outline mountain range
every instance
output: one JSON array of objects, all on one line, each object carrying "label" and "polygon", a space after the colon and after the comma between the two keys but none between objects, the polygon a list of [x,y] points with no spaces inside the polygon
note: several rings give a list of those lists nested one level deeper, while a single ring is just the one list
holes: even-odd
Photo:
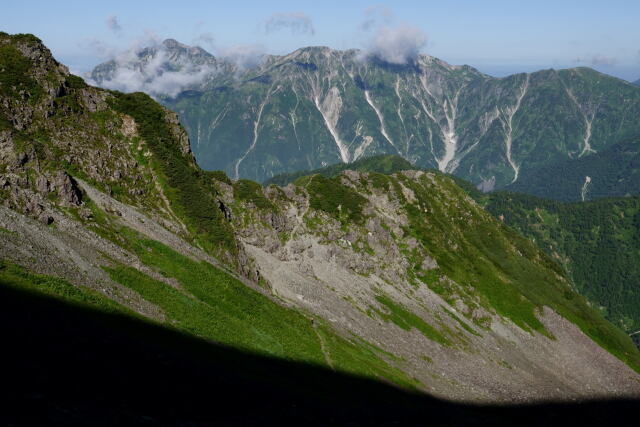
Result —
[{"label": "mountain range", "polygon": [[[284,56],[266,56],[254,66],[244,68],[224,59],[217,59],[203,50],[167,40],[163,44],[130,53],[126,60],[116,59],[96,67],[89,77],[98,85],[122,89],[123,75],[136,77],[141,89],[153,94],[167,107],[178,113],[192,140],[194,155],[204,169],[225,171],[229,176],[263,181],[277,174],[321,167],[340,162],[348,163],[365,156],[388,153],[400,155],[420,168],[435,168],[469,180],[486,191],[516,184],[519,189],[540,186],[551,169],[580,169],[579,185],[597,172],[582,168],[588,158],[610,150],[640,135],[640,126],[634,118],[640,113],[640,89],[625,81],[585,68],[549,70],[500,78],[490,77],[469,66],[454,66],[431,56],[421,55],[406,64],[390,64],[357,50],[338,51],[323,47],[303,48]],[[162,92],[163,81],[177,81],[177,75],[182,77],[185,85]],[[575,190],[570,197],[579,198],[581,193]]]},{"label": "mountain range", "polygon": [[[436,171],[395,168],[405,161],[389,159],[364,171],[344,170],[338,176],[306,175],[285,186],[264,186],[246,179],[232,180],[222,171],[206,171],[197,166],[187,134],[174,114],[143,93],[128,94],[92,87],[69,73],[35,36],[0,34],[0,260],[2,291],[20,292],[92,311],[139,321],[222,347],[391,384],[409,391],[457,401],[488,402],[528,402],[553,399],[634,398],[640,396],[640,353],[627,335],[604,318],[575,288],[570,275],[553,258],[482,207],[449,176]],[[55,407],[78,414],[102,406],[98,400],[81,409],[66,401]],[[15,375],[42,382],[39,368]],[[268,381],[296,382],[271,372]],[[293,388],[312,400],[314,388]],[[72,340],[59,343],[55,348],[75,348]],[[95,353],[78,353],[85,360],[97,360]],[[28,381],[18,386],[29,396]],[[125,385],[131,379],[112,373]],[[7,345],[13,353],[22,347]]]}]

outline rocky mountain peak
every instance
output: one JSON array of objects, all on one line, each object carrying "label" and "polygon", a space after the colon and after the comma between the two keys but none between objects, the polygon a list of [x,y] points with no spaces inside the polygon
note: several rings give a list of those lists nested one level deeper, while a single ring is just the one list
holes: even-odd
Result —
[{"label": "rocky mountain peak", "polygon": [[[0,32],[0,45],[3,49],[3,56],[4,62],[3,74],[6,76],[14,71],[6,67],[16,67],[20,66],[22,71],[31,76],[40,79],[44,78],[48,74],[53,73],[60,76],[65,76],[69,74],[68,68],[64,65],[55,60],[51,52],[43,43],[39,38],[30,34],[24,34],[10,35],[6,33]],[[21,54],[22,59],[18,58],[14,56],[10,62],[6,62],[13,54],[12,50],[16,50]]]},{"label": "rocky mountain peak", "polygon": [[189,46],[183,44],[174,39],[165,39],[162,43],[162,45],[169,49],[184,48],[189,48]]}]

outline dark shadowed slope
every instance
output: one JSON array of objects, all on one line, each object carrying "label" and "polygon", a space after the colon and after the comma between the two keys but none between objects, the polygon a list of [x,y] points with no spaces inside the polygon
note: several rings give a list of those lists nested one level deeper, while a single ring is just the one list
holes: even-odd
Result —
[{"label": "dark shadowed slope", "polygon": [[259,425],[278,423],[294,423],[301,425],[349,424],[354,425],[385,425],[423,423],[428,420],[430,425],[581,425],[633,425],[639,403],[634,401],[606,401],[570,404],[551,404],[520,407],[466,406],[406,392],[384,384],[336,373],[312,366],[263,357],[208,343],[146,322],[115,314],[96,311],[5,286],[0,286],[0,321],[7,326],[3,336],[3,352],[6,370],[3,376],[2,398],[5,408],[0,415],[0,423],[14,425]]}]

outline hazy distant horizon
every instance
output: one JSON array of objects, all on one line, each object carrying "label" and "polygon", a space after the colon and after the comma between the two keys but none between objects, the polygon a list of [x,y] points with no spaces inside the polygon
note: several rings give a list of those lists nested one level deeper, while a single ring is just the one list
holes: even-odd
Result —
[{"label": "hazy distant horizon", "polygon": [[[556,70],[584,66],[594,69],[598,71],[631,82],[640,79],[640,68],[632,66],[616,66],[618,67],[595,66],[591,64],[560,64],[556,63],[546,64],[487,64],[482,61],[475,62],[450,60],[445,57],[437,57],[453,65],[468,65],[473,67],[485,74],[498,78],[520,73],[529,73],[552,68]],[[54,48],[52,50],[57,60],[68,66],[72,72],[78,75],[82,75],[91,71],[97,65],[109,59],[89,56],[84,57],[75,55],[57,55]],[[271,54],[278,55],[283,55],[291,52],[279,52]],[[308,46],[299,46],[302,48]]]},{"label": "hazy distant horizon", "polygon": [[35,0],[30,2],[14,2],[4,5],[0,25],[0,30],[10,33],[29,32],[41,38],[58,59],[77,73],[83,73],[112,56],[146,40],[175,39],[186,44],[198,44],[218,57],[232,51],[247,54],[284,54],[301,47],[323,45],[338,49],[399,49],[429,54],[453,64],[468,64],[488,74],[499,77],[520,72],[529,72],[541,69],[585,66],[630,81],[640,78],[640,33],[636,20],[640,13],[640,2],[629,0],[615,0],[606,3],[594,0],[539,1],[531,4],[501,0],[488,1],[456,0],[447,2],[399,1],[387,4],[360,0],[312,2],[286,0],[267,2],[218,3],[209,1],[165,2],[113,0],[107,3],[92,3],[90,7],[80,0],[57,2]]}]

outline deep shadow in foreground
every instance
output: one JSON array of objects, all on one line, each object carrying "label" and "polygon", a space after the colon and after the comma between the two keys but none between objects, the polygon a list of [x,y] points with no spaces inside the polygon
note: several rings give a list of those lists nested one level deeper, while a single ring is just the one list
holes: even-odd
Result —
[{"label": "deep shadow in foreground", "polygon": [[552,404],[512,407],[462,405],[403,391],[386,384],[354,377],[303,364],[273,359],[219,346],[138,320],[98,312],[7,288],[0,284],[0,323],[3,327],[1,346],[3,365],[0,425],[221,425],[282,424],[317,425],[338,424],[361,425],[415,424],[426,425],[637,425],[640,406],[639,401],[611,401],[576,404]]}]

